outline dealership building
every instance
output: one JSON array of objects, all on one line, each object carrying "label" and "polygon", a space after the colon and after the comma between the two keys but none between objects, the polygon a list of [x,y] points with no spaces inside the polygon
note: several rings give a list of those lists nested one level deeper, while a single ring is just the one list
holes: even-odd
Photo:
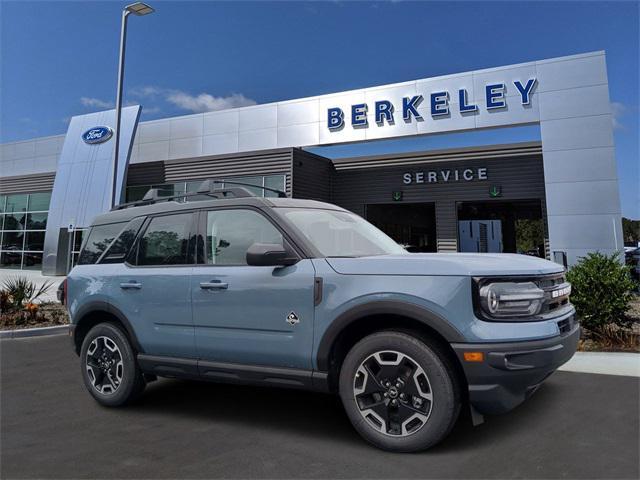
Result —
[{"label": "dealership building", "polygon": [[[139,200],[153,186],[164,196],[195,191],[203,179],[236,181],[282,190],[289,196],[336,203],[366,218],[413,252],[516,252],[542,256],[569,265],[590,251],[612,252],[622,249],[621,215],[605,54],[601,51],[287,101],[143,122],[138,121],[142,106],[123,108],[116,193],[121,202]],[[41,270],[46,275],[64,275],[73,265],[92,217],[111,208],[115,114],[113,110],[72,117],[66,134],[0,145],[0,268]],[[533,142],[332,159],[308,151],[312,147],[513,126],[538,123],[541,140]],[[272,193],[255,188],[257,196]]]}]

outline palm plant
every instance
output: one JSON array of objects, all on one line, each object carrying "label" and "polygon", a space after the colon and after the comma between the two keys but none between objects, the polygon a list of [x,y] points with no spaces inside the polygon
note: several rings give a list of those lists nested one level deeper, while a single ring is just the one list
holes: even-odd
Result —
[{"label": "palm plant", "polygon": [[25,277],[16,276],[5,279],[2,284],[3,301],[6,297],[8,307],[13,310],[18,310],[23,308],[27,305],[32,304],[39,298],[50,290],[54,283],[47,280],[38,287],[34,282]]}]

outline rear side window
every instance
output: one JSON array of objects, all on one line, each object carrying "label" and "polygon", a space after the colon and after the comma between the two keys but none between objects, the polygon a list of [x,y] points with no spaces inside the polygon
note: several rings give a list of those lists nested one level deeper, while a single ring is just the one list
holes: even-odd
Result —
[{"label": "rear side window", "polygon": [[122,230],[126,224],[125,222],[94,226],[90,232],[78,259],[78,265],[94,264],[106,250],[109,246]]},{"label": "rear side window", "polygon": [[139,230],[144,221],[144,216],[131,220],[121,232],[105,253],[100,260],[100,264],[109,263],[123,263],[134,242]]},{"label": "rear side window", "polygon": [[193,260],[189,254],[189,242],[193,213],[183,213],[152,218],[138,244],[137,266],[192,264]]}]

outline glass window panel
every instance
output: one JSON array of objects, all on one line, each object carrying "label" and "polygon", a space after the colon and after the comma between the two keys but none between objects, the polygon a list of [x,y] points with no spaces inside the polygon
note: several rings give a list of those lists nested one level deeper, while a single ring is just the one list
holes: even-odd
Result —
[{"label": "glass window panel", "polygon": [[25,250],[32,250],[41,251],[43,250],[44,242],[45,232],[41,232],[27,231],[26,233]]},{"label": "glass window panel", "polygon": [[24,230],[25,225],[24,224],[26,215],[22,213],[14,213],[10,214],[5,215],[3,230]]},{"label": "glass window panel", "polygon": [[[282,191],[282,192],[286,192],[285,187],[285,175],[272,175],[264,177],[264,186],[270,188]],[[265,197],[277,197],[278,195],[276,192],[265,191]]]},{"label": "glass window panel", "polygon": [[133,244],[138,232],[144,221],[145,217],[140,217],[130,221],[117,238],[112,244],[109,249],[103,257],[100,263],[123,263],[130,249]]},{"label": "glass window panel", "polygon": [[2,236],[1,249],[13,251],[18,250],[23,250],[24,232],[18,232],[4,231]]},{"label": "glass window panel", "polygon": [[7,268],[20,269],[21,267],[22,256],[22,252],[17,252],[12,251],[8,252],[4,252],[0,253],[0,268]]},{"label": "glass window panel", "polygon": [[192,217],[191,213],[177,214],[153,218],[150,222],[139,244],[137,265],[179,265],[193,262],[187,258],[187,254]]},{"label": "glass window panel", "polygon": [[50,200],[51,196],[51,192],[43,192],[39,193],[33,193],[29,195],[28,207],[29,211],[47,211],[49,208]]},{"label": "glass window panel", "polygon": [[131,187],[127,187],[126,192],[126,202],[132,202],[142,200],[147,191],[152,187],[148,186],[133,186]]},{"label": "glass window panel", "polygon": [[96,226],[92,228],[86,243],[80,255],[78,264],[81,265],[95,263],[102,254],[125,226],[125,222],[113,224]]},{"label": "glass window panel", "polygon": [[195,181],[187,182],[186,185],[186,190],[189,194],[190,193],[196,192],[204,180],[199,180],[201,181]]},{"label": "glass window panel", "polygon": [[229,188],[240,187],[245,188],[257,196],[262,196],[262,176],[254,176],[252,177],[246,177],[232,178],[224,179],[228,182],[238,182],[257,186],[257,187],[229,184],[225,183],[224,188]]},{"label": "glass window panel", "polygon": [[11,195],[7,196],[6,205],[6,212],[10,213],[17,212],[22,212],[26,211],[28,195],[24,194],[19,194],[17,195]]},{"label": "glass window panel", "polygon": [[246,265],[246,252],[253,243],[260,243],[283,244],[283,238],[279,231],[262,215],[251,210],[235,210],[211,211],[207,213],[207,236],[206,241],[207,263],[219,265]]},{"label": "glass window panel", "polygon": [[0,195],[0,213],[4,213],[5,212],[6,196],[4,195]]},{"label": "glass window panel", "polygon": [[73,250],[71,251],[78,252],[81,250],[82,246],[82,241],[87,231],[86,229],[77,229],[79,230],[74,230],[73,235]]},{"label": "glass window panel", "polygon": [[27,216],[27,230],[45,230],[46,228],[48,213],[28,213]]},{"label": "glass window panel", "polygon": [[34,252],[25,252],[23,259],[23,269],[34,270],[40,270],[42,267],[42,260],[43,254]]}]

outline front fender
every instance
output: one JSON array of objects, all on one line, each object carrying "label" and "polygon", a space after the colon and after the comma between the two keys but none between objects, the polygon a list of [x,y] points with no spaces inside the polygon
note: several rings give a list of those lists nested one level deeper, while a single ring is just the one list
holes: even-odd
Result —
[{"label": "front fender", "polygon": [[404,301],[394,300],[372,300],[352,307],[341,314],[333,321],[325,331],[319,343],[317,351],[317,366],[319,370],[325,372],[329,370],[329,359],[333,344],[340,334],[354,322],[367,316],[380,315],[399,315],[417,321],[433,329],[449,342],[464,342],[463,334],[442,316],[423,306]]}]

